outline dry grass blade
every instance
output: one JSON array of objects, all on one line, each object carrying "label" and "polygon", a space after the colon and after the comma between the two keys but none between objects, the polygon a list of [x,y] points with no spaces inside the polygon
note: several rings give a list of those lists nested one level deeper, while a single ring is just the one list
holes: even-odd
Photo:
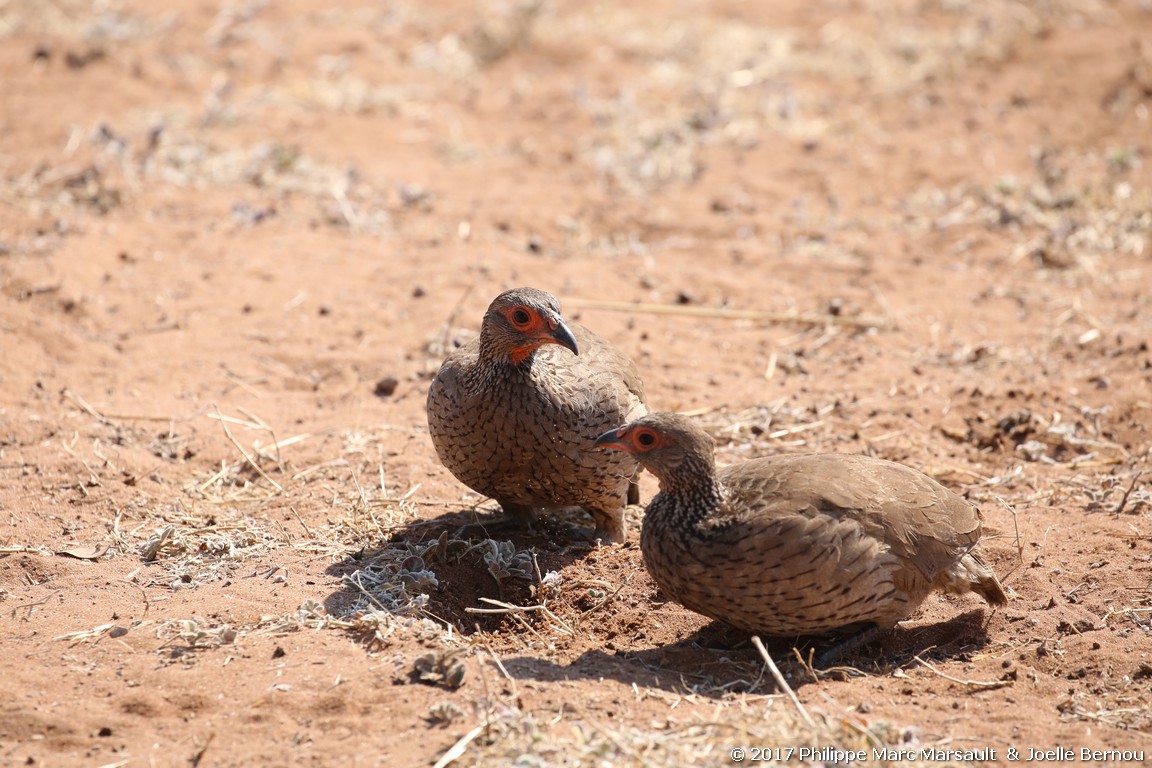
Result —
[{"label": "dry grass blade", "polygon": [[758,635],[753,635],[751,641],[761,656],[780,689],[786,694],[808,726],[815,730],[816,724],[785,679],[767,651]]},{"label": "dry grass blade", "polygon": [[1117,515],[1121,514],[1126,506],[1131,495],[1144,471],[1140,471],[1135,473],[1130,484],[1124,492],[1113,511],[1113,514]]},{"label": "dry grass blade", "polygon": [[257,462],[239,443],[232,434],[227,425],[227,420],[217,409],[214,416],[220,423],[225,434],[228,439],[241,454],[248,464],[264,479],[274,487],[277,493],[284,493],[283,487],[264,472]]},{"label": "dry grass blade", "polygon": [[129,758],[110,763],[100,765],[99,768],[123,768],[133,761]]},{"label": "dry grass blade", "polygon": [[917,655],[913,659],[932,672],[939,676],[952,682],[976,689],[985,690],[991,690],[1012,685],[1013,681],[1009,679],[997,681],[981,681],[960,679],[943,672]]},{"label": "dry grass blade", "polygon": [[742,320],[773,324],[798,325],[819,327],[833,325],[866,328],[890,329],[895,327],[889,319],[865,316],[853,317],[840,315],[805,313],[788,313],[753,310],[658,304],[654,303],[580,299],[566,299],[565,304],[572,308],[592,309],[649,314],[675,315],[733,320]]},{"label": "dry grass blade", "polygon": [[22,545],[7,545],[5,546],[0,546],[0,555],[17,554],[36,554],[44,556],[49,556],[53,554],[52,550],[45,547]]},{"label": "dry grass blade", "polygon": [[439,758],[432,768],[444,768],[463,756],[469,744],[477,738],[485,729],[485,725],[478,725],[462,737]]},{"label": "dry grass blade", "polygon": [[38,600],[26,603],[23,603],[12,606],[12,615],[15,616],[16,612],[21,609],[28,609],[28,616],[31,616],[35,607],[46,604],[54,598],[62,594],[63,590],[57,590],[52,593]]},{"label": "dry grass blade", "polygon": [[99,638],[115,626],[113,623],[108,623],[86,630],[76,631],[53,637],[52,639],[58,641],[67,641],[73,643]]},{"label": "dry grass blade", "polygon": [[62,396],[71,401],[82,410],[103,423],[111,426],[116,421],[144,421],[167,422],[183,422],[190,421],[198,417],[203,411],[184,417],[131,414],[106,414],[99,411],[92,406],[82,397],[72,389],[63,389]]}]

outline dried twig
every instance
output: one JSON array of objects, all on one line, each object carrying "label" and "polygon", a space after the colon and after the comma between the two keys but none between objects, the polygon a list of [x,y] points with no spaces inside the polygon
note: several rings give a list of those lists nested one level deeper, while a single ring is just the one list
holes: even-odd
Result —
[{"label": "dried twig", "polygon": [[215,735],[215,732],[210,732],[202,745],[194,752],[189,761],[191,768],[198,768],[203,759],[208,748],[214,739]]},{"label": "dried twig", "polygon": [[632,580],[640,570],[636,567],[616,588],[612,593],[606,594],[604,598],[595,605],[581,612],[580,616],[581,618],[593,612],[601,609],[614,599]]},{"label": "dried twig", "polygon": [[485,639],[481,639],[480,643],[483,648],[489,655],[491,659],[500,671],[504,677],[511,685],[511,695],[514,699],[518,695],[515,678],[512,677],[497,654],[493,650]]},{"label": "dried twig", "polygon": [[[445,323],[444,332],[441,342],[441,348],[438,352],[442,355],[446,355],[450,348],[452,334],[452,330],[465,302],[475,288],[475,283],[471,283],[465,289],[460,296],[450,312]],[[427,369],[433,361],[432,354],[425,355],[425,365]]]},{"label": "dried twig", "polygon": [[803,719],[809,727],[816,729],[816,724],[778,669],[758,635],[753,635],[751,641],[760,654],[777,684],[793,703]]},{"label": "dried twig", "polygon": [[488,615],[513,614],[536,612],[542,613],[561,627],[570,635],[575,636],[575,632],[570,626],[544,605],[518,606],[482,596],[479,601],[498,607],[494,608],[475,608],[469,607],[465,609],[467,613]]},{"label": "dried twig", "polygon": [[1140,471],[1136,472],[1131,482],[1114,509],[1113,514],[1117,515],[1121,514],[1129,498],[1144,471]]}]

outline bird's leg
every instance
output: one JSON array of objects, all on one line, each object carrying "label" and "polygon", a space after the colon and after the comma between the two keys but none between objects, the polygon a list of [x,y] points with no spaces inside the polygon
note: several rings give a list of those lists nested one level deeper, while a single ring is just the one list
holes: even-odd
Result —
[{"label": "bird's leg", "polygon": [[504,517],[498,517],[488,521],[465,524],[456,530],[454,535],[459,538],[468,538],[481,537],[490,538],[492,533],[497,533],[512,529],[532,529],[532,524],[534,517],[534,509],[530,506],[504,501],[499,501]]},{"label": "bird's leg", "polygon": [[510,522],[514,522],[520,525],[530,527],[534,518],[536,509],[530,506],[506,501],[499,501],[501,507]]},{"label": "bird's leg", "polygon": [[586,508],[593,518],[595,525],[595,529],[592,534],[592,540],[599,540],[603,545],[618,544],[625,544],[627,533],[623,508],[618,508],[610,511],[596,508]]},{"label": "bird's leg", "polygon": [[816,656],[814,666],[818,668],[825,668],[847,653],[853,651],[882,634],[885,630],[874,624],[869,623],[857,631],[837,641]]}]

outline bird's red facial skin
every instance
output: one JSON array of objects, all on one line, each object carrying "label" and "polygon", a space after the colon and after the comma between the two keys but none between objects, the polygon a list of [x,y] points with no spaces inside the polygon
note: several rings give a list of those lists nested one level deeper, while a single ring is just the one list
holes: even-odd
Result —
[{"label": "bird's red facial skin", "polygon": [[635,456],[639,456],[669,445],[673,442],[668,437],[654,429],[645,425],[637,426],[625,425],[612,432],[606,433],[596,440],[596,446],[620,450]]},{"label": "bird's red facial skin", "polygon": [[547,327],[538,311],[532,308],[521,305],[515,305],[501,310],[506,319],[517,331],[526,335],[534,335],[546,333]]},{"label": "bird's red facial skin", "polygon": [[554,323],[550,324],[535,309],[521,305],[516,305],[501,310],[501,312],[513,328],[519,333],[523,335],[528,343],[514,348],[510,352],[511,363],[518,365],[528,358],[532,352],[545,344],[552,343],[558,343],[552,334],[556,327]]},{"label": "bird's red facial skin", "polygon": [[525,346],[514,348],[510,353],[510,360],[514,365],[518,365],[528,358],[534,350],[543,345],[542,341]]},{"label": "bird's red facial skin", "polygon": [[654,430],[647,427],[637,427],[622,436],[618,431],[618,436],[626,440],[632,452],[639,454],[646,453],[665,445],[667,441],[665,437]]}]

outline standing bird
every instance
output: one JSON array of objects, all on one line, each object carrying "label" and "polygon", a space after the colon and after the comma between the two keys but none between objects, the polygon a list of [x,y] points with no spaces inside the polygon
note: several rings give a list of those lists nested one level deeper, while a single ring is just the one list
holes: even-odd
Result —
[{"label": "standing bird", "polygon": [[594,448],[593,443],[606,428],[647,414],[643,385],[636,366],[613,345],[576,323],[565,324],[554,296],[533,288],[519,288],[498,295],[485,313],[478,338],[448,355],[430,386],[427,403],[428,429],[440,460],[458,480],[480,494],[496,499],[507,516],[527,521],[536,511],[580,505],[592,515],[596,526],[593,536],[606,543],[623,543],[626,536],[624,509],[629,500],[638,502],[638,490],[631,478],[637,473],[637,462],[626,454]]},{"label": "standing bird", "polygon": [[992,606],[1005,605],[1008,597],[980,549],[981,515],[976,508],[926,475],[900,464],[861,455],[809,454],[766,457],[716,469],[712,439],[687,417],[670,413],[653,413],[602,435],[595,443],[631,454],[659,479],[660,490],[647,507],[640,542],[644,561],[655,582],[669,597],[694,611],[750,632],[776,636],[855,632],[818,657],[822,665],[909,617],[933,589],[956,593],[974,591]]}]

